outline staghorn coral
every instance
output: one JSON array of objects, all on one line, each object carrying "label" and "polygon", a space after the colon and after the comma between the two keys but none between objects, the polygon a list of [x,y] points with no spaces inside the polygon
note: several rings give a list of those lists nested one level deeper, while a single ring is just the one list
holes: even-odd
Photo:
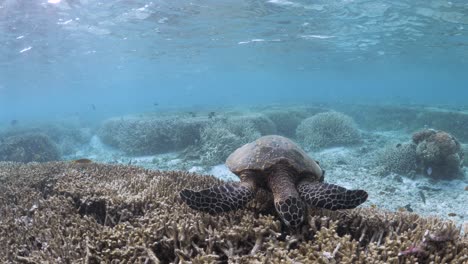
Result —
[{"label": "staghorn coral", "polygon": [[351,117],[341,113],[332,111],[332,112],[319,113],[302,121],[300,125],[297,127],[296,134],[298,139],[308,151],[312,150],[317,148],[352,144],[360,141],[360,134],[355,123]]},{"label": "staghorn coral", "polygon": [[411,143],[402,143],[404,144],[391,145],[387,146],[378,153],[377,152],[376,163],[380,166],[382,174],[395,173],[407,175],[415,172],[416,168],[416,145]]},{"label": "staghorn coral", "polygon": [[[463,263],[468,261],[468,236],[462,234],[452,222],[444,222],[435,218],[424,218],[408,212],[387,212],[372,208],[364,208],[339,212],[332,212],[324,210],[309,210],[308,224],[295,234],[285,230],[276,216],[253,208],[215,216],[204,214],[190,209],[181,203],[176,195],[183,188],[205,188],[222,182],[214,178],[182,172],[165,172],[151,171],[130,166],[117,166],[97,164],[76,164],[60,162],[38,164],[0,163],[0,245],[0,263],[7,263],[416,263]],[[430,239],[437,241],[426,248],[424,256],[398,254],[421,242]],[[93,200],[103,204],[98,212],[79,209],[85,204],[92,207]]]},{"label": "staghorn coral", "polygon": [[0,161],[33,162],[31,161],[40,162],[44,162],[58,160],[60,159],[60,154],[56,145],[45,135],[41,133],[23,133],[16,135],[4,136],[0,142]]},{"label": "staghorn coral", "polygon": [[429,177],[434,178],[448,179],[457,177],[463,175],[462,169],[464,158],[464,154],[460,144],[457,139],[448,133],[443,131],[439,131],[431,129],[426,129],[413,134],[413,142],[417,145],[416,149],[417,165],[418,171]]}]

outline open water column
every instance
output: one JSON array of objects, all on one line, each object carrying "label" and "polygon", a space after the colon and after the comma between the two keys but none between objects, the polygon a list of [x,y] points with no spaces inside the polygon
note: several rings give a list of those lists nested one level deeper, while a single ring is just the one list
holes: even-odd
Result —
[{"label": "open water column", "polygon": [[417,0],[377,1],[363,0],[47,0],[0,0],[0,263],[458,263],[468,263],[468,157],[468,5],[467,1]]}]

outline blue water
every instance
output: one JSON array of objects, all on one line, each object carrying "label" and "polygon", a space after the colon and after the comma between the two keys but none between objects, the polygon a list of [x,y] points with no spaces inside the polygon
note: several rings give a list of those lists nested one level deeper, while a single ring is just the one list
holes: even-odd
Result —
[{"label": "blue water", "polygon": [[77,114],[99,118],[129,113],[184,107],[253,105],[276,103],[313,103],[319,101],[464,105],[468,96],[468,4],[464,1],[377,1],[233,0],[173,0],[140,1],[46,0],[30,1],[0,0],[0,121],[64,117]]}]

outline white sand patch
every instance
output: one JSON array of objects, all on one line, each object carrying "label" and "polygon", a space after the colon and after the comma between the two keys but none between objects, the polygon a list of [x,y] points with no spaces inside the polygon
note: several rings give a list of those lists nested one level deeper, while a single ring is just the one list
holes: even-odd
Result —
[{"label": "white sand patch", "polygon": [[228,181],[239,181],[239,177],[234,174],[223,164],[215,166],[214,165],[208,173],[220,179]]}]

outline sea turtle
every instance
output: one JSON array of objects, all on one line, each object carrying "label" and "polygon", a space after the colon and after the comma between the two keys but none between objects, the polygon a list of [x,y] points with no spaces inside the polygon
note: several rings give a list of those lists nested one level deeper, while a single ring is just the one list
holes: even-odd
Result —
[{"label": "sea turtle", "polygon": [[180,191],[180,197],[190,208],[214,214],[240,209],[253,199],[257,190],[263,188],[273,193],[275,208],[286,226],[297,227],[303,222],[305,208],[304,203],[310,206],[333,210],[354,208],[364,202],[368,196],[367,192],[360,190],[350,190],[333,184],[323,183],[324,172],[316,161],[312,160],[308,155],[293,142],[287,138],[275,135],[262,137],[235,150],[227,159],[226,164],[231,171],[240,177],[241,182],[233,182],[199,191],[185,190]]}]

